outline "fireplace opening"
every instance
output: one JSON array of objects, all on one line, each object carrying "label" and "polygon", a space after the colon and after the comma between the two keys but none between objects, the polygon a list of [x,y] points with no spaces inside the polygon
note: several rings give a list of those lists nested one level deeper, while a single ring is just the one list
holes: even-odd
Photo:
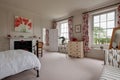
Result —
[{"label": "fireplace opening", "polygon": [[32,52],[32,41],[14,41],[14,49],[21,49],[26,50]]}]

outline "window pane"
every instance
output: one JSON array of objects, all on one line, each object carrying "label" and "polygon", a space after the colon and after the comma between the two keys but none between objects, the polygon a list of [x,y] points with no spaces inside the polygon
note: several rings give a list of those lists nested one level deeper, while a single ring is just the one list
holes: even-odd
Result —
[{"label": "window pane", "polygon": [[63,37],[65,37],[65,34],[63,32]]},{"label": "window pane", "polygon": [[63,29],[61,27],[61,32],[63,32]]},{"label": "window pane", "polygon": [[107,12],[103,14],[99,14],[96,16],[94,16],[93,27],[93,44],[107,44],[108,45],[109,44],[112,33],[112,30],[115,26],[115,11],[111,11],[113,12]]},{"label": "window pane", "polygon": [[94,26],[95,27],[99,27],[99,23],[95,23]]},{"label": "window pane", "polygon": [[68,39],[68,36],[66,34],[66,39]]},{"label": "window pane", "polygon": [[94,38],[98,38],[99,36],[99,27],[94,27],[93,33],[94,37]]},{"label": "window pane", "polygon": [[64,35],[65,37],[66,39],[67,37],[67,35],[65,35],[66,33]]},{"label": "window pane", "polygon": [[61,34],[60,37],[61,37],[65,35]]},{"label": "window pane", "polygon": [[66,29],[62,29],[63,32],[61,33],[65,33],[66,31]]},{"label": "window pane", "polygon": [[106,22],[101,22],[100,25],[101,28],[106,28]]},{"label": "window pane", "polygon": [[99,42],[99,27],[94,27],[93,36],[93,40],[94,44],[98,44]]},{"label": "window pane", "polygon": [[94,16],[94,23],[100,22],[99,21],[99,16]]},{"label": "window pane", "polygon": [[94,45],[99,43],[99,38],[94,38]]},{"label": "window pane", "polygon": [[100,31],[99,44],[103,44],[106,43],[106,29],[102,29],[102,31]]},{"label": "window pane", "polygon": [[61,25],[61,29],[65,28],[64,27],[62,23]]},{"label": "window pane", "polygon": [[64,23],[60,22],[60,26],[59,30],[60,28],[59,33],[60,31],[59,36],[61,37],[65,37],[65,39],[68,39],[64,41],[66,42],[69,40],[68,33],[69,35],[68,30],[68,22],[66,21],[67,22],[62,22]]},{"label": "window pane", "polygon": [[107,26],[107,28],[111,28],[115,27],[115,22],[113,21],[108,21]]},{"label": "window pane", "polygon": [[106,38],[106,29],[101,29],[100,32],[100,38]]},{"label": "window pane", "polygon": [[114,29],[107,29],[107,38],[106,43],[108,43],[109,45],[111,38],[112,34],[112,30]]},{"label": "window pane", "polygon": [[65,24],[64,22],[63,25],[63,29],[65,25]]},{"label": "window pane", "polygon": [[110,38],[111,38],[113,29],[107,29],[107,37]]},{"label": "window pane", "polygon": [[106,20],[106,14],[102,14],[100,17],[100,21],[103,22],[107,21]]},{"label": "window pane", "polygon": [[66,28],[66,32],[68,32],[68,25]]},{"label": "window pane", "polygon": [[65,24],[66,28],[68,25],[66,22]]},{"label": "window pane", "polygon": [[115,14],[115,12],[111,12],[107,14],[107,20],[114,20]]},{"label": "window pane", "polygon": [[103,29],[102,35],[103,33],[103,38],[106,38],[107,34],[107,30],[105,29]]}]

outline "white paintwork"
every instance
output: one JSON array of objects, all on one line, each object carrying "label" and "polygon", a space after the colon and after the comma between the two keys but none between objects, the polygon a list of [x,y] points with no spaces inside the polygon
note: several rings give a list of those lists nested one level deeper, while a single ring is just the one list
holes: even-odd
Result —
[{"label": "white paintwork", "polygon": [[58,51],[58,30],[56,29],[49,29],[49,49],[47,50],[52,51]]},{"label": "white paintwork", "polygon": [[13,75],[23,71],[26,70],[30,69],[35,68],[39,70],[40,70],[41,66],[39,59],[32,53],[27,51],[19,50],[7,50],[9,51],[0,52],[0,79]]},{"label": "white paintwork", "polygon": [[[36,43],[36,40],[38,39],[32,38],[11,38],[10,41],[10,50],[14,50],[14,41],[32,41],[32,45],[33,47]],[[33,50],[32,48],[32,51],[34,54]]]}]

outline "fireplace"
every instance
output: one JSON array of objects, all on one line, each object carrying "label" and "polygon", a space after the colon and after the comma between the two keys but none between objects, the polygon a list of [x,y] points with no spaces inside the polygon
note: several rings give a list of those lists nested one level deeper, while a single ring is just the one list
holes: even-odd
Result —
[{"label": "fireplace", "polygon": [[21,49],[26,50],[32,52],[32,41],[14,41],[14,49]]},{"label": "fireplace", "polygon": [[11,39],[10,40],[10,49],[12,50],[21,49],[26,50],[31,52],[35,52],[33,50],[33,47],[36,43],[36,39],[32,38],[13,38]]}]

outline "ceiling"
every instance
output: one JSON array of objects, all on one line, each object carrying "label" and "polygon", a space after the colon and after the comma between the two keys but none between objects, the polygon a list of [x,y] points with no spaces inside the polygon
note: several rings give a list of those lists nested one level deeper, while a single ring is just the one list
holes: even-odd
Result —
[{"label": "ceiling", "polygon": [[27,10],[28,12],[32,12],[36,14],[40,15],[47,18],[54,19],[60,18],[68,15],[73,12],[77,10],[89,9],[94,8],[97,6],[108,4],[111,3],[109,4],[114,3],[120,1],[120,0],[0,0],[0,4],[2,4],[13,7],[20,9]]}]

